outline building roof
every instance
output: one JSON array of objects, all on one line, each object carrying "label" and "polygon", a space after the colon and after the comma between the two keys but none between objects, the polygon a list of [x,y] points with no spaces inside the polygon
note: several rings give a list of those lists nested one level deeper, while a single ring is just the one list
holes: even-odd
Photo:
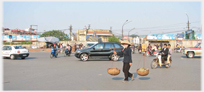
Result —
[{"label": "building roof", "polygon": [[[98,35],[112,35],[112,33],[108,32],[95,32],[97,36]],[[95,33],[93,32],[88,32],[87,35],[93,35]]]}]

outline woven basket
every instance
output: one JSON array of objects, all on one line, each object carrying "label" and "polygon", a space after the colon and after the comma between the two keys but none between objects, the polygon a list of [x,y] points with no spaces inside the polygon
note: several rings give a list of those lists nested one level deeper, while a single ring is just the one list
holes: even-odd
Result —
[{"label": "woven basket", "polygon": [[137,71],[136,71],[138,75],[143,76],[145,76],[149,74],[149,69],[147,70],[141,70],[137,69]]},{"label": "woven basket", "polygon": [[120,73],[120,69],[116,68],[108,68],[107,71],[110,75],[118,75]]}]

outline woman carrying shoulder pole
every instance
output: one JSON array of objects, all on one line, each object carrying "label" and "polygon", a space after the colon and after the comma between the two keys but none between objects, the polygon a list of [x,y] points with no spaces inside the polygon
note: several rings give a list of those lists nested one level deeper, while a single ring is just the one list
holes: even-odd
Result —
[{"label": "woman carrying shoulder pole", "polygon": [[124,57],[123,64],[123,70],[125,77],[124,81],[123,82],[123,83],[127,83],[128,81],[128,77],[132,78],[130,79],[133,80],[134,74],[131,74],[129,71],[130,68],[132,64],[132,59],[131,52],[132,52],[130,47],[130,43],[129,42],[125,42],[127,43],[124,43],[124,48],[123,53]]}]

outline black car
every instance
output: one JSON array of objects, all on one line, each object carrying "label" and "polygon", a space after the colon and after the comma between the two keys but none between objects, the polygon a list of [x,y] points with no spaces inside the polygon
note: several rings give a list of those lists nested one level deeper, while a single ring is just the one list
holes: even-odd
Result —
[{"label": "black car", "polygon": [[[79,58],[83,61],[87,61],[89,59],[105,59],[109,58],[107,59],[111,60],[111,58],[115,58],[115,60],[117,60],[121,57],[123,57],[123,53],[122,52],[123,48],[120,43],[112,42],[101,42],[96,44],[95,44],[90,47],[86,49],[81,49],[76,51],[75,56],[75,57]],[[113,50],[115,48],[116,53],[117,51],[117,55],[115,55],[113,54]]]}]

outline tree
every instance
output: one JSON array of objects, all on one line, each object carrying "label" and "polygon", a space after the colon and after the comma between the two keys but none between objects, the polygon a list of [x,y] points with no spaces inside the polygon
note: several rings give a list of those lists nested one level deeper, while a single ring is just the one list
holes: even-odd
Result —
[{"label": "tree", "polygon": [[131,37],[133,38],[138,36],[139,35],[132,34]]},{"label": "tree", "polygon": [[119,39],[117,37],[113,36],[109,37],[108,36],[108,41],[111,42],[118,42],[119,44]]},{"label": "tree", "polygon": [[59,38],[60,41],[66,40],[70,40],[68,36],[68,35],[63,32],[59,30],[51,30],[53,31],[48,31],[43,33],[43,34],[40,35],[40,37],[49,37],[50,36]]}]

